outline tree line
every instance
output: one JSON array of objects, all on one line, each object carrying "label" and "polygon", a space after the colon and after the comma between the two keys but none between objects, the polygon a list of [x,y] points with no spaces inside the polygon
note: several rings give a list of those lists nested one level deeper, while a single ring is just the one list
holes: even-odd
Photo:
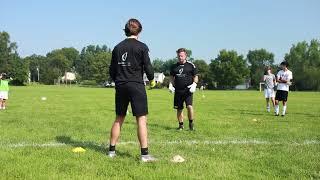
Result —
[{"label": "tree line", "polygon": [[[110,80],[108,69],[111,61],[111,49],[105,45],[90,45],[82,48],[81,52],[72,47],[57,49],[50,51],[44,56],[35,54],[22,58],[17,52],[18,47],[16,43],[10,41],[10,35],[4,31],[0,33],[0,72],[7,72],[13,79],[12,84],[19,85],[25,84],[29,78],[34,82],[45,84],[53,84],[67,72],[72,72],[76,73],[78,83],[89,82],[93,84],[100,84],[106,81]],[[258,88],[266,66],[271,66],[275,74],[278,70],[278,66],[275,62],[273,53],[262,48],[249,51],[245,57],[234,50],[228,50],[224,49],[220,51],[216,58],[211,59],[209,63],[205,60],[192,57],[192,51],[188,49],[188,58],[195,64],[198,69],[199,75],[199,85],[205,85],[210,89],[232,89],[237,85],[246,82],[250,82],[251,87]],[[303,41],[293,45],[288,53],[285,54],[284,60],[289,62],[289,68],[293,73],[294,78],[292,88],[296,90],[320,90],[320,40],[314,39],[309,42]],[[177,62],[177,58],[172,58],[167,60],[155,59],[152,62],[155,72],[162,72],[169,77],[171,65]]]}]

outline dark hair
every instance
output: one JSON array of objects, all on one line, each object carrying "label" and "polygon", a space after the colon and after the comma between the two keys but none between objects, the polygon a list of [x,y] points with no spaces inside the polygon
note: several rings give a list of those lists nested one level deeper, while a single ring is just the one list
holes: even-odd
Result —
[{"label": "dark hair", "polygon": [[136,19],[132,19],[134,18],[130,19],[129,19],[125,26],[125,29],[124,30],[127,37],[132,35],[137,36],[142,30],[142,26],[140,22]]},{"label": "dark hair", "polygon": [[265,71],[264,75],[267,75],[268,74],[268,70],[272,70],[273,69],[269,66],[268,65],[265,69]]},{"label": "dark hair", "polygon": [[187,55],[187,50],[184,48],[180,48],[175,52],[178,54],[182,52],[185,52]]},{"label": "dark hair", "polygon": [[286,61],[282,61],[284,62],[281,62],[280,66],[281,65],[288,67],[289,65],[290,64]]},{"label": "dark hair", "polygon": [[0,74],[2,75],[2,78],[0,79],[7,79],[7,74],[5,73]]}]

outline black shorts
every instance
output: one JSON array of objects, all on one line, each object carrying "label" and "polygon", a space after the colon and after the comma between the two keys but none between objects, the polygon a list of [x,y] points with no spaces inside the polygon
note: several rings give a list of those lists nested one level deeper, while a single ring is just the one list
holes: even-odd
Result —
[{"label": "black shorts", "polygon": [[187,92],[181,93],[175,92],[174,97],[174,109],[182,110],[184,107],[183,105],[185,101],[186,107],[190,105],[192,106],[193,102],[193,93],[190,93],[188,90]]},{"label": "black shorts", "polygon": [[129,102],[130,102],[132,110],[133,116],[143,116],[148,114],[147,96],[144,84],[133,82],[127,82],[127,83],[116,85],[116,93],[115,98],[116,114],[119,115],[126,115]]},{"label": "black shorts", "polygon": [[288,91],[278,90],[277,89],[275,100],[282,101],[287,101],[288,95]]}]

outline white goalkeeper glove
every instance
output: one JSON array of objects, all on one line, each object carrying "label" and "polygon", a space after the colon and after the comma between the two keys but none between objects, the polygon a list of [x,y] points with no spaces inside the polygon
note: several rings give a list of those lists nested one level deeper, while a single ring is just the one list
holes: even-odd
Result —
[{"label": "white goalkeeper glove", "polygon": [[197,84],[194,82],[192,84],[188,86],[190,92],[193,93],[196,91]]},{"label": "white goalkeeper glove", "polygon": [[169,90],[172,94],[173,93],[175,92],[175,88],[173,86],[171,82],[169,85]]}]

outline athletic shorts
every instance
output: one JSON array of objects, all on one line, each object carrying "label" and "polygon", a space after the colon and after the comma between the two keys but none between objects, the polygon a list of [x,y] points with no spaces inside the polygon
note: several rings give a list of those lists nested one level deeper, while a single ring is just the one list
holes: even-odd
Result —
[{"label": "athletic shorts", "polygon": [[277,90],[275,99],[279,101],[287,101],[288,95],[288,91],[278,90]]},{"label": "athletic shorts", "polygon": [[175,92],[174,97],[174,109],[182,110],[184,107],[183,105],[185,102],[186,106],[186,107],[190,105],[192,106],[193,102],[193,93],[190,93],[188,90],[187,92],[181,93]]},{"label": "athletic shorts", "polygon": [[128,106],[130,101],[133,116],[140,116],[147,115],[148,113],[147,97],[145,88],[144,84],[133,82],[127,82],[127,83],[116,85],[115,90],[116,88],[115,102],[116,110],[116,114],[119,115],[126,115]]},{"label": "athletic shorts", "polygon": [[264,92],[265,98],[274,98],[275,96],[275,94],[274,89],[264,89]]},{"label": "athletic shorts", "polygon": [[0,99],[2,99],[7,100],[8,98],[8,91],[0,91]]}]

